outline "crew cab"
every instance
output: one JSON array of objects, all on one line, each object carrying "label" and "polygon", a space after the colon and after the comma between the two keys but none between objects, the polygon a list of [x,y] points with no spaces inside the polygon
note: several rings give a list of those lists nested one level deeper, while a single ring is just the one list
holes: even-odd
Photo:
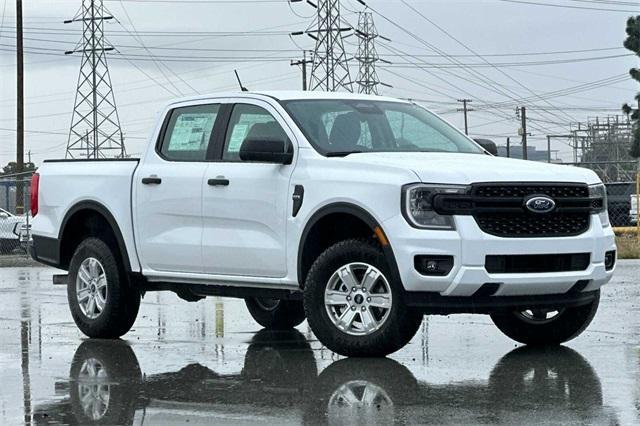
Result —
[{"label": "crew cab", "polygon": [[242,92],[182,99],[165,107],[141,159],[46,160],[32,180],[32,257],[69,273],[56,281],[66,283],[71,313],[79,329],[89,337],[116,338],[128,332],[135,321],[141,297],[150,291],[170,290],[189,302],[213,295],[244,298],[251,315],[263,328],[290,329],[307,319],[315,335],[328,348],[346,356],[382,356],[400,349],[413,338],[425,314],[488,313],[501,331],[518,342],[535,345],[560,344],[582,333],[598,310],[600,288],[611,279],[616,263],[615,239],[608,218],[605,189],[595,173],[585,169],[495,157],[431,111],[408,101],[366,95],[312,92]]}]

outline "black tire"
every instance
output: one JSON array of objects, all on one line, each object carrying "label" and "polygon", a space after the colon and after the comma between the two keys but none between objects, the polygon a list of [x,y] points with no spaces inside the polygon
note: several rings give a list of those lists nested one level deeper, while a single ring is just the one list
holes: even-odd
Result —
[{"label": "black tire", "polygon": [[264,328],[275,330],[286,330],[291,329],[301,324],[306,318],[302,301],[297,301],[260,298],[246,298],[245,303],[253,319]]},{"label": "black tire", "polygon": [[[341,355],[356,357],[376,357],[385,356],[402,348],[411,340],[419,328],[423,317],[422,312],[411,309],[404,304],[401,283],[395,281],[381,248],[377,243],[364,240],[353,239],[340,242],[327,249],[313,264],[306,279],[304,293],[304,306],[308,321],[315,335],[327,348]],[[387,318],[377,330],[365,335],[353,335],[340,330],[331,320],[325,306],[325,289],[332,275],[342,266],[355,262],[375,266],[387,279],[393,300]]]},{"label": "black tire", "polygon": [[129,425],[133,424],[142,376],[138,361],[133,351],[126,342],[119,340],[91,340],[84,341],[75,352],[71,365],[69,389],[72,411],[78,425]]},{"label": "black tire", "polygon": [[[91,237],[84,240],[77,248],[70,263],[69,272],[69,283],[67,287],[68,300],[73,319],[80,330],[90,338],[118,338],[130,330],[137,316],[140,303],[140,294],[136,289],[132,288],[123,267],[119,262],[112,249],[100,239]],[[76,287],[76,282],[81,263],[90,257],[99,260],[107,278],[106,299],[104,308],[96,318],[90,318],[82,312],[77,298]]]},{"label": "black tire", "polygon": [[541,346],[562,344],[578,336],[588,327],[595,315],[599,305],[600,291],[598,290],[594,300],[588,304],[576,307],[564,308],[552,319],[538,323],[527,319],[517,312],[500,313],[491,315],[494,324],[506,335],[512,339],[523,344]]}]

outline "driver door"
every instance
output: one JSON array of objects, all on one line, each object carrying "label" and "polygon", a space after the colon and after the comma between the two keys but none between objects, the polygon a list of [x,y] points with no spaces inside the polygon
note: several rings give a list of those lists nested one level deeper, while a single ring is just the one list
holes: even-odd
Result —
[{"label": "driver door", "polygon": [[278,112],[266,102],[256,100],[242,99],[233,105],[224,140],[220,140],[220,148],[215,162],[210,163],[206,171],[203,186],[203,230],[202,256],[205,274],[279,278],[285,277],[287,273],[286,260],[286,225],[291,197],[290,180],[294,166],[279,164],[241,161],[239,153],[243,142],[249,138],[281,138],[293,140],[291,132]]}]

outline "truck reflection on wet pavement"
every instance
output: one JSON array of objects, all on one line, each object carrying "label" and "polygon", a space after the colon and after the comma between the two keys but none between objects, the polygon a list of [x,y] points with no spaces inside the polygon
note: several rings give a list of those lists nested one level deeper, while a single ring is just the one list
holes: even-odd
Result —
[{"label": "truck reflection on wet pavement", "polygon": [[78,347],[72,361],[68,380],[55,384],[68,395],[59,402],[35,406],[34,423],[101,424],[135,424],[136,412],[148,412],[150,424],[187,412],[189,418],[198,417],[206,421],[212,414],[219,419],[248,421],[252,419],[277,424],[293,421],[336,424],[390,424],[397,420],[416,424],[426,419],[448,419],[460,421],[512,423],[526,418],[531,410],[543,411],[555,421],[617,424],[614,413],[604,407],[600,382],[594,370],[580,354],[566,347],[545,350],[518,348],[501,358],[492,371],[487,383],[462,382],[441,386],[418,381],[408,368],[391,359],[343,359],[333,363],[319,374],[313,350],[302,334],[296,330],[289,332],[258,331],[248,346],[242,370],[236,374],[221,374],[198,363],[189,364],[175,371],[146,375],[142,371],[134,350],[123,341],[87,340]]},{"label": "truck reflection on wet pavement", "polygon": [[601,308],[590,332],[566,346],[545,349],[516,346],[497,332],[486,318],[473,316],[430,317],[409,346],[391,357],[380,359],[345,359],[323,349],[305,325],[287,332],[262,331],[251,321],[240,300],[212,299],[188,305],[169,294],[155,294],[145,299],[135,328],[121,340],[86,340],[77,332],[67,311],[64,288],[50,286],[51,268],[3,269],[0,288],[5,303],[0,308],[0,368],[0,424],[138,425],[143,424],[361,424],[423,423],[482,424],[625,424],[638,423],[639,377],[637,288],[634,282],[640,263],[622,263],[615,281],[606,287]]}]

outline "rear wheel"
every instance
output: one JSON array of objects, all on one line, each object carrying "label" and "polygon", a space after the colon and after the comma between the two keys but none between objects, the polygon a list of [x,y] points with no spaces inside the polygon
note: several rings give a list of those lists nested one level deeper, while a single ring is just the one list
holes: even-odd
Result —
[{"label": "rear wheel", "polygon": [[80,330],[89,337],[96,338],[117,338],[129,331],[135,320],[138,312],[140,301],[140,294],[136,289],[132,288],[123,269],[119,264],[114,252],[104,241],[92,237],[84,240],[75,251],[69,266],[69,281],[67,289],[68,300],[73,319]]},{"label": "rear wheel", "polygon": [[304,304],[310,326],[317,337],[326,347],[342,355],[366,357],[387,355],[398,350],[407,344],[418,330],[423,317],[422,313],[411,309],[404,304],[400,284],[391,279],[391,273],[381,248],[375,243],[362,240],[348,240],[336,244],[328,249],[315,261],[308,274],[304,292]]},{"label": "rear wheel", "polygon": [[536,309],[496,314],[491,315],[493,322],[505,335],[518,342],[530,345],[559,345],[576,337],[582,333],[592,321],[599,305],[600,292],[598,291],[593,301],[586,305],[549,310]]},{"label": "rear wheel", "polygon": [[246,305],[251,315],[256,322],[265,328],[277,330],[284,330],[293,328],[302,323],[305,319],[305,312],[301,301],[254,297],[245,299]]}]

